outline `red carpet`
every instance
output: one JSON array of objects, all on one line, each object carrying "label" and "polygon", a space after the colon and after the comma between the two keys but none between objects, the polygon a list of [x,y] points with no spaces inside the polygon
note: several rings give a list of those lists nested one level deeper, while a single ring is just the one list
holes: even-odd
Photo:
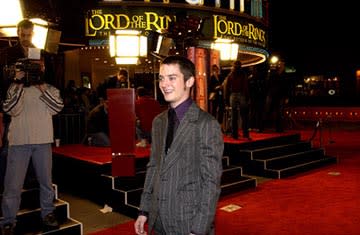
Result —
[{"label": "red carpet", "polygon": [[[218,205],[218,209],[216,217],[216,234],[223,235],[261,235],[294,235],[298,234],[305,235],[352,235],[359,234],[360,228],[360,145],[359,132],[349,131],[337,131],[332,133],[323,131],[323,141],[327,154],[339,157],[339,163],[302,174],[286,179],[268,181],[259,185],[256,189],[241,192],[237,194],[222,198]],[[115,234],[128,235],[134,235],[133,221],[94,233],[90,235],[111,235]],[[219,209],[230,204],[241,206],[239,210],[230,213]],[[301,132],[305,139],[312,135],[311,131]]]},{"label": "red carpet", "polygon": [[[53,147],[53,154],[60,154],[65,156],[69,156],[76,159],[89,162],[100,165],[108,163],[111,163],[112,159],[110,147],[98,147],[88,146],[80,144],[74,144],[70,145],[63,145],[59,147]],[[150,154],[150,147],[144,148],[137,147],[135,150],[135,155],[137,158],[148,157]]]},{"label": "red carpet", "polygon": [[[111,147],[98,147],[88,146],[80,144],[71,144],[67,145],[62,145],[59,147],[53,147],[53,154],[59,154],[65,156],[74,158],[78,160],[86,161],[95,164],[100,165],[104,164],[111,163],[112,159],[111,152]],[[252,141],[260,140],[282,135],[287,135],[292,133],[252,133],[251,135]],[[148,157],[150,154],[150,144],[145,148],[139,147],[135,148],[135,154],[137,158]],[[224,135],[224,141],[228,143],[238,144],[250,141],[247,139],[241,138],[236,140],[228,136]]]}]

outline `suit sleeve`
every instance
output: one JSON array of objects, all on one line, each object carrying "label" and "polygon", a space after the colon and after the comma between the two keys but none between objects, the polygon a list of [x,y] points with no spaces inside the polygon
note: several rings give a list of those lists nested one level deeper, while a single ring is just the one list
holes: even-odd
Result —
[{"label": "suit sleeve", "polygon": [[224,145],[221,129],[219,124],[215,119],[207,120],[197,127],[202,131],[198,131],[200,134],[199,154],[200,160],[200,173],[201,185],[199,203],[200,201],[198,214],[195,217],[191,231],[196,234],[206,234],[209,230],[214,220],[217,204],[220,194],[221,189],[220,184],[222,172],[222,160]]},{"label": "suit sleeve", "polygon": [[[157,168],[159,164],[157,164],[158,159],[159,160],[157,155],[159,152],[157,141],[153,140],[151,147],[151,153],[150,157],[149,162],[147,165],[147,168],[145,181],[143,191],[141,198],[140,206],[139,211],[147,213],[151,211],[150,205],[151,207],[151,199],[154,189],[154,183],[158,169]],[[157,137],[159,136],[155,132],[160,130],[160,121],[156,119],[153,122],[152,132],[152,136],[153,136],[155,140],[155,136]]]}]

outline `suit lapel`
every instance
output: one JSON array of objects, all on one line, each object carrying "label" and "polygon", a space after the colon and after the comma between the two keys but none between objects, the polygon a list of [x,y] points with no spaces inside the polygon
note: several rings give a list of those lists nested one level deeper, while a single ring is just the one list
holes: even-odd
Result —
[{"label": "suit lapel", "polygon": [[[165,159],[164,159],[162,168],[162,172],[164,172],[172,166],[181,156],[181,154],[176,154],[182,150],[180,149],[184,146],[184,142],[191,132],[195,131],[196,126],[196,122],[198,118],[199,114],[199,109],[198,107],[194,102],[189,108],[184,117],[181,121],[177,130],[174,137],[173,142],[169,151],[167,155],[165,155]],[[166,136],[165,139],[164,137],[163,140],[163,148],[164,150]],[[165,130],[165,135],[166,135],[166,131]]]}]

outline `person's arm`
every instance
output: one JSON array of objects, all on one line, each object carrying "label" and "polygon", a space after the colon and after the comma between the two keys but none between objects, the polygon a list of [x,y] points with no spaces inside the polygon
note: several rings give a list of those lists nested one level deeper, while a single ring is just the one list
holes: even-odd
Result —
[{"label": "person's arm", "polygon": [[23,99],[24,95],[23,84],[12,83],[9,88],[7,92],[7,95],[5,100],[3,103],[3,111],[8,114],[12,116],[17,116],[22,111],[23,107]]},{"label": "person's arm", "polygon": [[206,234],[214,221],[217,204],[221,189],[220,187],[222,171],[222,158],[224,146],[221,128],[216,119],[208,119],[202,123],[197,127],[202,131],[198,131],[200,134],[199,152],[200,170],[201,187],[198,200],[199,202],[199,209],[197,215],[194,217],[192,225],[191,233],[196,234]]},{"label": "person's arm", "polygon": [[228,79],[229,81],[229,76],[227,76],[224,80],[222,84],[224,95],[224,101],[226,105],[229,105],[229,95],[230,97],[229,90],[229,84]]},{"label": "person's arm", "polygon": [[41,91],[42,91],[42,95],[40,96],[40,100],[42,100],[47,106],[51,115],[54,115],[60,112],[64,106],[63,101],[60,95],[60,91],[56,88],[55,87],[48,84],[43,84],[35,86]]},{"label": "person's arm", "polygon": [[[151,146],[150,159],[147,165],[146,175],[144,185],[143,191],[141,197],[140,205],[139,210],[139,214],[136,222],[135,223],[135,230],[137,229],[141,230],[147,221],[150,211],[152,205],[151,200],[153,192],[154,183],[156,176],[158,174],[158,165],[161,165],[156,161],[159,161],[160,151],[158,148],[159,144],[155,144],[160,140],[161,136],[160,133],[162,129],[162,121],[158,118],[153,119],[151,134],[153,138],[153,142]],[[145,233],[136,233],[139,234],[147,234]]]}]

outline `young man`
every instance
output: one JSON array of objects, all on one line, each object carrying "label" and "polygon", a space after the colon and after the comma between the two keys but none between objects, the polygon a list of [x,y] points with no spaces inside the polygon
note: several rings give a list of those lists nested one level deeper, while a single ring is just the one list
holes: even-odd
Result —
[{"label": "young man", "polygon": [[[35,74],[26,76],[26,70],[18,69],[12,79],[12,83],[7,91],[7,96],[3,103],[3,111],[12,117],[9,127],[8,144],[8,152],[3,194],[2,201],[2,214],[4,218],[1,222],[2,232],[3,235],[10,235],[14,234],[16,223],[16,216],[20,206],[21,200],[21,193],[29,163],[31,158],[39,184],[40,194],[41,215],[45,230],[57,228],[59,225],[54,212],[55,208],[54,203],[55,194],[52,182],[52,153],[51,144],[53,141],[53,131],[52,116],[61,111],[63,107],[63,102],[58,89],[46,83],[41,79],[45,68],[42,61],[35,61],[33,66],[39,68]],[[32,46],[31,41],[33,26],[30,21],[26,20],[18,23],[18,30],[19,40],[21,45],[19,53],[24,53],[21,55],[27,57],[28,52],[28,48]]]},{"label": "young man", "polygon": [[[217,203],[220,193],[220,181],[222,172],[223,138],[219,123],[213,116],[199,108],[190,97],[191,89],[195,82],[195,66],[189,59],[179,56],[169,56],[163,60],[160,66],[159,77],[159,86],[166,100],[170,105],[169,110],[161,113],[153,120],[151,154],[147,170],[143,193],[141,199],[139,215],[134,225],[136,234],[147,234],[144,230],[144,225],[148,221],[149,235],[152,231],[156,234],[214,234],[214,219]],[[175,110],[173,142],[171,142],[171,121],[169,115]]]}]

